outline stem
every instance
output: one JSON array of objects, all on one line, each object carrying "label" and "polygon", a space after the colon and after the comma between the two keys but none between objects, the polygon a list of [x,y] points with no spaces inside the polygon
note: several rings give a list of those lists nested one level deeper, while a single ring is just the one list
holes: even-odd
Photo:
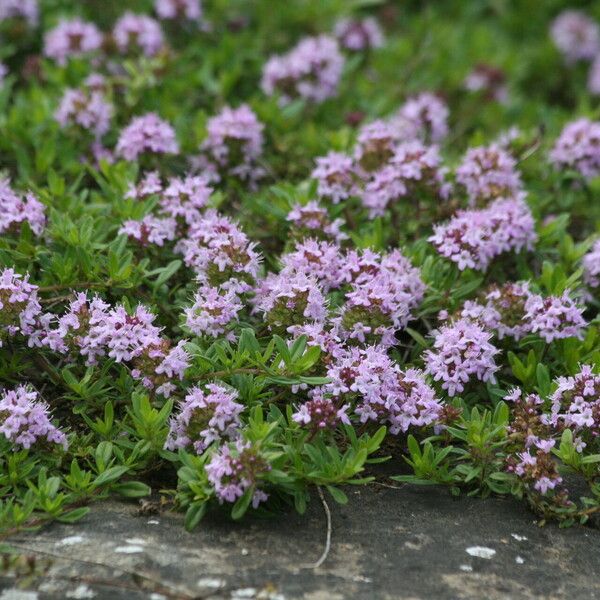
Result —
[{"label": "stem", "polygon": [[331,544],[332,529],[331,514],[329,507],[324,497],[321,486],[317,486],[317,490],[326,515],[327,526],[326,541],[324,551],[316,562],[310,565],[305,565],[301,568],[310,568],[315,569],[321,566],[326,560],[330,550]]},{"label": "stem", "polygon": [[68,284],[58,284],[47,286],[42,286],[38,288],[38,292],[44,292],[59,291],[67,289],[82,288],[86,289],[93,288],[106,288],[111,286],[111,281],[105,283],[83,282],[79,282]]}]

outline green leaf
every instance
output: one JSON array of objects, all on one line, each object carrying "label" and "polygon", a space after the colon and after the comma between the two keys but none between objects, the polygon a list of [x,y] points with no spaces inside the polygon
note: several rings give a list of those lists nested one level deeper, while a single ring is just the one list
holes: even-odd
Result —
[{"label": "green leaf", "polygon": [[346,494],[340,489],[336,487],[330,485],[326,485],[326,488],[336,502],[343,505],[348,503],[348,498]]},{"label": "green leaf", "polygon": [[89,507],[80,507],[69,511],[57,517],[57,520],[64,523],[73,523],[79,521],[89,513],[90,509]]},{"label": "green leaf", "polygon": [[206,513],[208,505],[205,501],[201,503],[195,503],[189,506],[186,512],[184,523],[185,529],[188,531],[192,531],[199,523]]},{"label": "green leaf", "polygon": [[113,486],[112,490],[122,496],[129,498],[138,498],[147,496],[151,494],[151,488],[147,485],[138,481],[127,481],[129,482],[120,483]]}]

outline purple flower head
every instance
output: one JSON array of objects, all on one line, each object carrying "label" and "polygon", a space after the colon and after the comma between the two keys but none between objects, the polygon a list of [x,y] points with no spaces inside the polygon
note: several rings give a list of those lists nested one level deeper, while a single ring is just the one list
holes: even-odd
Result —
[{"label": "purple flower head", "polygon": [[354,404],[354,411],[362,423],[372,421],[388,424],[392,434],[407,431],[411,426],[420,427],[432,424],[440,417],[442,406],[431,387],[425,381],[421,372],[415,369],[401,370],[399,366],[393,362],[382,348],[368,347],[363,349],[353,348],[339,354],[330,364],[326,375],[333,381],[322,388],[324,392]]},{"label": "purple flower head", "polygon": [[582,258],[582,264],[584,271],[583,278],[586,284],[591,288],[596,288],[600,287],[600,239],[594,243],[592,249]]},{"label": "purple flower head", "polygon": [[522,185],[520,174],[516,167],[516,161],[508,152],[495,144],[486,147],[482,146],[469,149],[460,165],[456,171],[456,181],[465,188],[471,205],[486,206],[489,202],[499,198],[513,198],[521,191]]},{"label": "purple flower head", "polygon": [[165,337],[147,345],[140,354],[133,359],[131,374],[134,379],[141,380],[144,387],[164,396],[169,397],[176,387],[173,381],[183,379],[186,370],[190,365],[190,357],[185,348],[186,340],[180,340],[175,347],[171,347],[171,343]]},{"label": "purple flower head", "polygon": [[344,223],[343,219],[339,218],[331,220],[326,209],[320,205],[315,201],[310,201],[305,205],[295,204],[287,216],[287,221],[291,222],[293,227],[292,231],[295,236],[300,238],[311,237],[332,240],[339,243],[349,238],[347,235],[341,231],[341,227]]},{"label": "purple flower head", "polygon": [[256,296],[254,300],[255,310],[263,314],[265,321],[272,330],[279,332],[293,332],[294,326],[302,325],[308,322],[323,323],[327,316],[327,302],[322,290],[315,279],[300,272],[291,273],[283,272],[277,275],[270,275],[256,292]]},{"label": "purple flower head", "polygon": [[485,271],[492,259],[505,252],[531,249],[537,237],[533,217],[529,208],[522,197],[512,199],[502,199],[494,201],[485,209],[477,210],[459,211],[449,222],[434,226],[434,233],[429,239],[441,255],[455,262],[460,270],[468,268]]},{"label": "purple flower head", "polygon": [[469,91],[478,92],[482,93],[487,100],[492,100],[504,104],[508,102],[508,91],[506,85],[506,75],[502,70],[486,64],[477,64],[464,80],[464,88]]},{"label": "purple flower head", "polygon": [[549,154],[550,161],[558,169],[572,169],[578,172],[583,178],[590,179],[596,177],[600,172],[600,122],[590,120],[585,118],[581,118],[570,123],[565,126]]},{"label": "purple flower head", "polygon": [[234,444],[224,444],[214,453],[210,461],[205,467],[208,478],[214,489],[219,502],[226,502],[233,503],[248,490],[252,490],[252,504],[255,509],[262,502],[267,500],[268,496],[259,487],[262,477],[270,471],[271,467],[265,457],[261,455],[260,450],[249,442],[238,441]]},{"label": "purple flower head", "polygon": [[411,309],[414,305],[414,299],[404,284],[404,279],[382,269],[376,276],[362,279],[351,284],[350,289],[345,296],[345,304],[340,308],[339,315],[336,321],[338,335],[343,339],[362,344],[380,344],[384,346],[390,346],[396,343],[395,332],[405,327],[411,317]]},{"label": "purple flower head", "polygon": [[339,246],[333,243],[308,239],[296,244],[292,252],[281,256],[282,267],[282,276],[288,275],[292,276],[296,273],[315,279],[325,292],[340,286],[343,280],[343,260]]},{"label": "purple flower head", "polygon": [[196,160],[196,166],[214,173],[213,177],[219,179],[225,175],[236,177],[253,182],[260,178],[265,172],[256,164],[262,153],[264,125],[258,119],[249,106],[244,104],[236,109],[226,107],[217,115],[208,120],[207,127],[207,137],[200,146],[201,155]]},{"label": "purple flower head", "polygon": [[14,390],[5,391],[0,397],[0,433],[17,447],[27,449],[43,441],[60,444],[66,451],[68,444],[65,434],[52,424],[50,420],[49,408],[47,404],[38,399],[38,393],[23,386],[19,386]]},{"label": "purple flower head", "polygon": [[551,397],[551,423],[559,429],[569,428],[589,442],[597,440],[600,435],[600,376],[594,372],[592,365],[582,365],[579,373],[572,377],[559,377],[557,381],[558,387]]},{"label": "purple flower head", "polygon": [[356,194],[357,190],[357,176],[355,172],[353,159],[349,156],[338,152],[329,152],[326,156],[317,158],[316,161],[316,167],[312,172],[311,177],[318,181],[318,185],[317,192],[320,198],[330,200],[334,205]]},{"label": "purple flower head", "polygon": [[445,138],[448,132],[448,127],[447,123],[449,112],[447,105],[437,96],[428,92],[424,92],[416,96],[409,98],[390,121],[396,129],[396,137],[404,140],[419,139],[431,143],[439,143]]},{"label": "purple flower head", "polygon": [[188,239],[182,240],[175,249],[183,254],[185,264],[193,269],[198,275],[198,280],[211,286],[222,286],[229,289],[234,288],[239,291],[248,291],[258,275],[260,264],[260,254],[255,250],[256,246],[240,228],[237,224],[213,210],[207,210],[199,221],[190,227]]},{"label": "purple flower head", "polygon": [[160,329],[153,324],[155,317],[145,306],[139,305],[131,316],[123,306],[119,305],[107,313],[97,315],[98,319],[92,318],[90,322],[92,326],[90,334],[94,339],[96,344],[106,348],[108,356],[118,362],[128,362],[140,356],[149,346],[161,346]]},{"label": "purple flower head", "polygon": [[370,210],[368,215],[372,218],[383,215],[388,206],[402,198],[418,194],[429,193],[441,198],[447,197],[449,190],[448,184],[444,182],[445,170],[441,165],[441,159],[437,146],[426,146],[418,140],[398,144],[387,166],[376,172],[366,186],[362,198],[363,205]]},{"label": "purple flower head", "polygon": [[27,222],[30,228],[35,235],[41,235],[46,223],[45,206],[35,197],[33,193],[28,192],[24,195],[17,194],[11,187],[8,179],[0,178],[0,234],[19,233],[22,223]]},{"label": "purple flower head", "polygon": [[163,191],[163,185],[159,173],[155,171],[149,171],[143,175],[137,185],[131,183],[125,196],[127,198],[138,200],[145,200],[149,197],[155,194],[158,194]]},{"label": "purple flower head", "polygon": [[583,12],[575,10],[564,10],[554,20],[551,25],[550,34],[555,45],[570,64],[579,60],[591,60],[600,50],[600,27]]},{"label": "purple flower head", "polygon": [[167,20],[182,19],[193,21],[200,21],[202,14],[202,8],[200,0],[155,0],[154,7],[159,18]]},{"label": "purple flower head", "polygon": [[36,27],[39,20],[39,9],[37,0],[0,0],[0,21],[12,19],[22,19],[27,23],[29,27]]},{"label": "purple flower head", "polygon": [[350,420],[346,412],[350,408],[348,404],[339,407],[331,398],[324,396],[321,391],[316,390],[310,399],[300,406],[296,412],[291,416],[293,420],[314,433],[325,430],[335,430],[341,423],[350,425]]},{"label": "purple flower head", "polygon": [[142,116],[134,117],[121,132],[116,148],[116,153],[127,161],[135,161],[139,155],[146,152],[172,154],[178,154],[179,148],[173,128],[165,121],[161,119],[154,113],[148,113]]},{"label": "purple flower head", "polygon": [[376,19],[370,17],[361,20],[347,19],[347,18],[339,20],[335,25],[334,30],[334,34],[342,47],[351,51],[358,51],[371,49],[381,47],[384,41],[383,33]]},{"label": "purple flower head", "polygon": [[586,322],[582,314],[583,308],[577,305],[569,295],[569,291],[565,291],[562,296],[553,296],[545,297],[535,294],[530,295],[525,305],[525,318],[528,322],[532,333],[536,333],[548,343],[556,339],[572,337],[582,338]]},{"label": "purple flower head", "polygon": [[[197,336],[204,336],[217,337],[225,333],[237,322],[238,315],[244,306],[235,290],[217,288],[202,284],[198,291],[194,296],[192,306],[185,309],[185,323],[187,328]],[[235,337],[230,330],[226,337],[232,341]]]},{"label": "purple flower head", "polygon": [[288,103],[295,98],[300,97],[315,103],[320,103],[327,99],[336,95],[344,64],[344,59],[339,50],[337,42],[334,38],[324,35],[304,38],[298,45],[286,54],[271,57],[264,67],[261,85],[264,92],[269,96],[278,93],[283,104]]},{"label": "purple flower head", "polygon": [[195,387],[191,388],[185,398],[180,404],[178,413],[171,419],[170,430],[165,446],[168,450],[184,449],[192,446],[196,453],[201,454],[211,443],[228,438],[236,439],[241,424],[239,416],[244,409],[243,405],[236,402],[238,395],[237,391],[220,384],[207,384],[204,388]]},{"label": "purple flower head", "polygon": [[593,61],[589,71],[587,83],[587,88],[590,94],[596,96],[600,96],[600,52]]},{"label": "purple flower head", "polygon": [[29,335],[33,333],[37,318],[41,312],[41,307],[38,300],[37,293],[38,287],[29,283],[29,275],[22,276],[10,268],[6,268],[0,272],[0,348],[2,344],[2,339],[8,336],[11,337],[18,333]]},{"label": "purple flower head", "polygon": [[438,330],[434,332],[434,349],[425,352],[426,372],[430,374],[435,381],[442,381],[441,387],[452,397],[464,391],[465,385],[475,378],[484,382],[490,381],[495,382],[495,372],[499,369],[495,362],[495,355],[499,352],[490,342],[492,334],[483,329],[480,324],[468,319],[461,319],[451,324],[443,326]]},{"label": "purple flower head", "polygon": [[84,21],[78,18],[68,20],[63,20],[53,29],[47,32],[44,38],[44,55],[61,65],[65,65],[68,59],[72,57],[80,57],[93,52],[97,50],[101,47],[103,40],[102,34],[94,24],[89,22]]},{"label": "purple flower head", "polygon": [[152,18],[145,15],[138,15],[131,12],[126,12],[115,24],[112,34],[118,50],[123,54],[132,52],[136,53],[140,53],[148,57],[156,55],[162,48],[164,44],[163,34],[159,23]]},{"label": "purple flower head", "polygon": [[562,483],[562,479],[558,473],[556,465],[548,452],[541,448],[530,448],[521,453],[517,453],[515,457],[509,457],[508,462],[508,470],[513,473],[523,481],[528,487],[539,494],[544,495],[553,490]]},{"label": "purple flower head", "polygon": [[80,89],[67,89],[63,95],[59,106],[54,115],[55,119],[63,128],[76,127],[89,131],[99,138],[108,131],[113,111],[112,105],[106,101],[102,93],[97,91],[91,91]]},{"label": "purple flower head", "polygon": [[90,301],[85,293],[81,292],[77,294],[74,300],[70,302],[68,309],[58,320],[56,334],[47,331],[46,339],[41,340],[42,345],[46,345],[57,351],[68,352],[75,356],[79,354],[85,358],[86,366],[97,364],[97,359],[106,354],[104,331],[108,317],[110,306],[96,296]]},{"label": "purple flower head", "polygon": [[171,178],[161,195],[160,208],[162,213],[172,218],[182,221],[189,226],[196,224],[202,217],[203,210],[206,206],[213,191],[206,178],[199,176],[193,176],[189,175],[183,178]]},{"label": "purple flower head", "polygon": [[531,331],[531,325],[526,319],[526,304],[531,295],[528,284],[509,282],[499,287],[494,285],[485,295],[482,302],[466,301],[460,313],[461,318],[467,318],[478,322],[487,329],[495,332],[499,339],[510,337],[518,340]]},{"label": "purple flower head", "polygon": [[176,236],[177,221],[172,218],[159,218],[152,215],[147,215],[141,221],[133,220],[126,220],[117,233],[126,235],[131,239],[136,241],[142,246],[155,245],[161,247],[168,241],[174,240]]}]

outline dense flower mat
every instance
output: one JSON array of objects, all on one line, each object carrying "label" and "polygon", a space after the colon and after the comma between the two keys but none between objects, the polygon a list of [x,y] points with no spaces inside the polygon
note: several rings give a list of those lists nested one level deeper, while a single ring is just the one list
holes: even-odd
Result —
[{"label": "dense flower mat", "polygon": [[186,527],[193,528],[208,510],[228,510],[234,519],[248,511],[304,510],[314,485],[344,503],[341,485],[370,482],[368,464],[394,458],[399,481],[442,484],[455,494],[512,494],[525,500],[544,518],[583,522],[600,509],[600,393],[598,315],[600,280],[600,121],[600,7],[591,3],[587,14],[556,1],[407,3],[368,1],[291,2],[210,0],[129,1],[0,0],[1,68],[0,115],[0,526],[6,531],[85,516],[88,503],[115,494],[135,498],[160,493],[162,503],[186,512]]}]

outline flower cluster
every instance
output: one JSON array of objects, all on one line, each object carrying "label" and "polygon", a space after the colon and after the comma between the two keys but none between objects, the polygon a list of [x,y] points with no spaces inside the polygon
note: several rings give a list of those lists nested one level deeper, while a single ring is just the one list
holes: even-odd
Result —
[{"label": "flower cluster", "polygon": [[137,241],[142,247],[151,244],[159,246],[163,246],[166,241],[170,241],[175,240],[177,223],[175,219],[171,218],[161,218],[151,215],[147,215],[141,220],[125,220],[118,233],[126,235],[131,239]]},{"label": "flower cluster", "polygon": [[357,20],[345,18],[338,21],[335,25],[334,30],[334,34],[342,47],[351,51],[360,51],[374,49],[383,45],[384,38],[383,33],[376,19],[368,17],[360,20]]},{"label": "flower cluster", "polygon": [[356,194],[358,189],[357,185],[358,177],[355,171],[353,158],[338,152],[330,152],[325,156],[316,158],[316,167],[313,171],[311,176],[318,181],[318,187],[317,192],[320,197],[329,201],[334,204],[337,204]]},{"label": "flower cluster", "polygon": [[201,454],[211,443],[227,438],[232,439],[236,437],[240,424],[239,416],[245,407],[234,400],[238,398],[237,391],[216,383],[206,385],[204,389],[194,387],[190,389],[184,399],[180,404],[178,413],[171,419],[169,435],[164,448],[171,450],[192,447],[196,453]]},{"label": "flower cluster", "polygon": [[471,205],[486,206],[489,202],[499,198],[509,198],[518,197],[522,187],[521,177],[516,167],[516,161],[507,151],[494,143],[492,146],[469,148],[462,162],[456,170],[456,181],[465,188]]},{"label": "flower cluster", "polygon": [[287,219],[292,225],[292,231],[294,236],[300,238],[311,237],[334,240],[338,244],[349,237],[340,230],[344,223],[344,219],[338,218],[331,220],[326,209],[320,205],[315,201],[310,201],[305,205],[295,204],[287,215]]},{"label": "flower cluster", "polygon": [[337,42],[334,38],[324,35],[316,37],[309,37],[300,41],[298,45],[286,54],[271,57],[264,66],[261,85],[264,92],[268,95],[279,94],[282,103],[287,103],[298,97],[303,98],[312,102],[319,103],[336,95],[344,64],[344,59],[339,50]]},{"label": "flower cluster", "polygon": [[33,27],[37,26],[39,19],[39,9],[37,0],[3,0],[0,4],[0,21],[12,19],[22,19],[27,23],[29,27]]},{"label": "flower cluster", "polygon": [[211,483],[220,502],[226,502],[233,503],[250,489],[252,492],[252,505],[255,509],[262,502],[267,500],[268,496],[264,491],[257,487],[261,482],[261,478],[271,470],[270,465],[257,448],[248,442],[238,440],[234,445],[228,444],[221,446],[218,451],[214,453],[210,461],[205,467],[209,482]]},{"label": "flower cluster", "polygon": [[145,193],[157,193],[162,191],[159,205],[161,214],[177,220],[179,224],[183,223],[188,226],[192,226],[201,220],[203,212],[213,191],[206,177],[189,175],[182,178],[175,177],[171,178],[164,190],[160,189],[160,180],[158,180],[158,189],[152,186],[152,181],[146,180],[144,185],[140,192]]},{"label": "flower cluster", "polygon": [[561,297],[555,296],[543,297],[539,295],[531,295],[525,303],[525,318],[532,333],[536,333],[548,343],[558,339],[573,337],[582,337],[586,322],[582,314],[583,309],[574,302],[566,290]]},{"label": "flower cluster", "polygon": [[441,387],[448,392],[448,396],[453,396],[464,391],[466,384],[475,379],[485,382],[495,382],[495,374],[498,368],[494,360],[499,351],[490,342],[492,334],[488,332],[479,324],[469,319],[459,319],[453,323],[443,326],[434,333],[434,348],[425,352],[426,371],[432,376],[435,381],[442,381]]},{"label": "flower cluster", "polygon": [[517,340],[531,332],[531,324],[526,318],[526,304],[532,294],[527,283],[517,282],[509,282],[501,286],[494,285],[485,294],[481,302],[466,301],[460,313],[460,317],[478,321],[487,329],[494,332],[500,340],[507,336]]},{"label": "flower cluster", "polygon": [[200,21],[202,14],[202,6],[200,0],[155,0],[154,9],[159,18],[167,20],[184,19],[191,21]]},{"label": "flower cluster", "polygon": [[447,122],[449,114],[448,106],[437,96],[429,92],[424,92],[407,100],[392,118],[392,124],[396,130],[396,134],[400,140],[408,140],[417,138],[430,143],[439,143],[448,135],[448,126]]},{"label": "flower cluster", "polygon": [[99,138],[108,131],[113,111],[112,105],[106,101],[102,92],[85,89],[67,89],[63,95],[59,106],[54,115],[56,120],[63,128],[70,127],[77,127],[89,131]]},{"label": "flower cluster", "polygon": [[29,283],[29,275],[22,276],[10,268],[6,268],[0,272],[0,348],[3,344],[3,338],[11,337],[18,333],[28,335],[32,333],[37,322],[37,318],[41,311],[41,307],[39,303],[37,293],[38,287]]},{"label": "flower cluster", "polygon": [[263,170],[257,166],[257,162],[261,155],[263,144],[263,126],[249,106],[244,104],[235,109],[226,107],[217,115],[209,119],[207,125],[207,137],[200,146],[201,155],[193,161],[197,168],[204,169],[216,180],[229,176],[238,178],[244,181],[254,182],[263,175]]},{"label": "flower cluster", "polygon": [[66,435],[50,422],[50,411],[47,404],[39,400],[37,392],[28,389],[24,386],[20,386],[13,390],[5,391],[0,397],[0,433],[9,441],[16,446],[27,449],[44,441],[61,445],[66,450],[68,446]]},{"label": "flower cluster", "polygon": [[204,336],[217,337],[224,334],[231,340],[235,337],[229,328],[237,322],[239,312],[243,309],[243,305],[235,290],[202,285],[194,296],[192,305],[184,310],[186,327],[197,336]]},{"label": "flower cluster", "polygon": [[214,286],[222,286],[227,289],[234,289],[246,292],[257,277],[260,264],[260,258],[255,245],[235,222],[213,210],[207,210],[201,219],[189,229],[188,237],[177,244],[176,249],[183,255],[185,263],[197,273],[199,281]]},{"label": "flower cluster", "polygon": [[54,60],[60,65],[64,65],[69,58],[84,56],[95,51],[99,50],[103,42],[103,36],[97,27],[92,23],[84,21],[79,18],[75,18],[70,20],[63,20],[53,29],[47,32],[44,39],[44,55]]},{"label": "flower cluster", "polygon": [[113,307],[96,297],[90,301],[85,293],[79,293],[70,304],[66,312],[57,318],[50,314],[42,315],[37,329],[30,338],[31,345],[45,346],[55,351],[83,357],[87,365],[96,365],[101,357],[109,357],[117,363],[128,363],[131,367],[131,374],[133,378],[141,381],[146,388],[168,397],[175,388],[173,380],[182,378],[189,364],[189,356],[184,347],[186,340],[181,340],[173,347],[168,339],[161,337],[161,329],[154,324],[155,316],[144,306],[139,304],[131,314],[121,304]]},{"label": "flower cluster", "polygon": [[323,388],[323,392],[351,403],[361,422],[373,421],[389,425],[391,434],[407,431],[411,427],[420,427],[433,424],[441,416],[442,406],[433,389],[427,384],[420,370],[410,368],[404,371],[380,348],[368,347],[364,349],[353,348],[340,353],[328,369],[327,375],[332,381]]},{"label": "flower cluster", "polygon": [[593,59],[600,51],[600,27],[583,12],[570,9],[560,13],[552,23],[550,33],[555,45],[568,62]]},{"label": "flower cluster", "polygon": [[130,12],[126,12],[115,24],[112,33],[113,38],[118,49],[122,54],[131,53],[140,53],[146,56],[154,56],[160,51],[164,44],[163,34],[159,23],[152,18],[145,15],[140,15]]},{"label": "flower cluster", "polygon": [[390,204],[404,197],[416,196],[428,192],[436,197],[445,198],[449,192],[448,186],[444,181],[445,170],[441,165],[441,158],[436,146],[427,146],[417,140],[408,142],[402,143],[397,146],[387,165],[375,173],[365,187],[362,197],[363,205],[368,209],[370,218],[383,215]]},{"label": "flower cluster", "polygon": [[307,239],[296,244],[294,250],[281,256],[282,276],[292,276],[296,273],[300,273],[316,280],[324,291],[340,287],[345,279],[343,257],[338,246],[333,243],[311,239]]},{"label": "flower cluster", "polygon": [[474,92],[482,93],[487,100],[492,100],[503,104],[508,102],[508,92],[506,84],[506,75],[502,70],[486,64],[477,64],[464,80],[464,86],[466,90]]},{"label": "flower cluster", "polygon": [[600,240],[597,240],[590,251],[582,258],[582,264],[584,271],[583,277],[586,284],[591,288],[596,288],[600,286]]},{"label": "flower cluster", "polygon": [[44,229],[46,221],[45,212],[45,207],[31,192],[21,195],[15,192],[11,186],[9,180],[0,177],[0,234],[17,233],[19,232],[23,223],[27,222],[32,232],[37,235],[40,235]]},{"label": "flower cluster", "polygon": [[551,162],[558,168],[576,170],[583,178],[590,179],[600,174],[600,122],[590,120],[586,118],[580,118],[566,125],[554,145],[549,156]]},{"label": "flower cluster", "polygon": [[534,220],[528,205],[520,198],[500,199],[493,202],[485,209],[460,211],[447,223],[435,225],[433,234],[429,239],[441,255],[455,262],[460,270],[468,268],[485,271],[494,258],[505,252],[513,251],[530,250],[537,239]]},{"label": "flower cluster", "polygon": [[576,442],[579,451],[583,450],[588,443],[595,442],[600,434],[600,376],[594,373],[592,365],[582,365],[579,373],[572,377],[559,377],[557,381],[558,386],[551,397],[551,423],[559,429],[567,428],[572,429],[579,438]]},{"label": "flower cluster", "polygon": [[257,290],[254,302],[256,311],[264,315],[264,319],[272,331],[293,333],[296,326],[311,322],[316,323],[323,323],[327,316],[327,302],[322,289],[314,278],[308,276],[302,272],[295,272],[291,274],[284,272],[277,275],[272,275],[263,281]]},{"label": "flower cluster", "polygon": [[314,434],[320,431],[327,430],[335,430],[341,423],[350,425],[350,419],[346,413],[349,407],[346,403],[341,408],[337,406],[333,399],[325,396],[322,392],[316,391],[309,400],[302,404],[292,416],[293,420],[309,430]]},{"label": "flower cluster", "polygon": [[142,154],[146,152],[170,154],[178,154],[179,148],[174,131],[169,123],[161,119],[154,113],[148,113],[142,116],[134,117],[128,125],[121,131],[116,148],[116,153],[128,161],[134,161]]}]

